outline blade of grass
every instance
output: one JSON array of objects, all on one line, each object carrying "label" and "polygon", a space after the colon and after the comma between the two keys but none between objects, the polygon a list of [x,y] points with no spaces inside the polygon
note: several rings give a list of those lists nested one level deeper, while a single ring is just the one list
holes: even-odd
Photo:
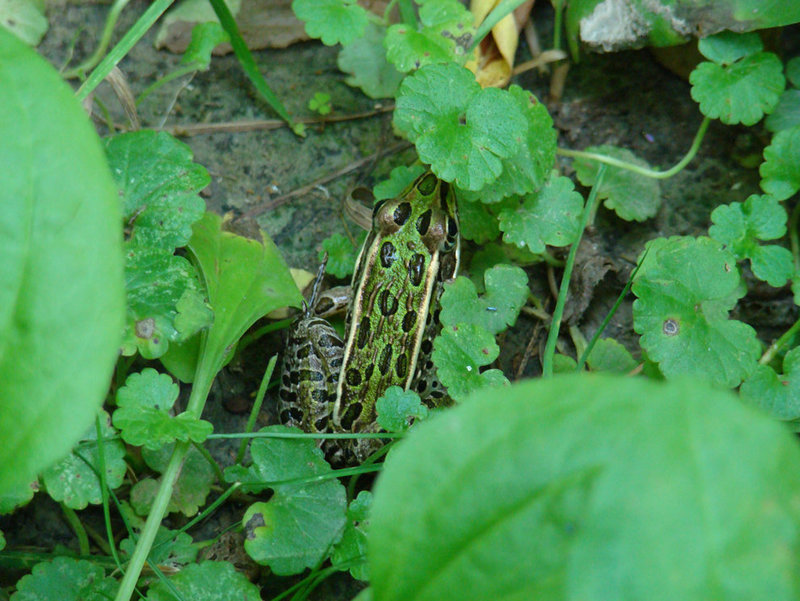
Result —
[{"label": "blade of grass", "polygon": [[469,55],[474,49],[500,20],[514,11],[518,7],[527,0],[502,0],[486,17],[477,30],[473,41],[467,51]]}]

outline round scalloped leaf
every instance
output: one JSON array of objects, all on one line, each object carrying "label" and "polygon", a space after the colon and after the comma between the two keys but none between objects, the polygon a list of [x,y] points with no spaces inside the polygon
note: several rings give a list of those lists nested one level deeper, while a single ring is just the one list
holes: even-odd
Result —
[{"label": "round scalloped leaf", "polygon": [[477,200],[467,200],[463,198],[464,194],[458,193],[459,231],[462,239],[472,240],[480,245],[497,238],[500,233],[498,219],[492,211],[503,205],[487,205]]},{"label": "round scalloped leaf", "polygon": [[[766,365],[759,365],[757,370],[741,385],[741,395],[743,399],[765,411],[774,418],[779,420],[796,422],[800,422],[800,348],[794,348],[785,355],[783,362],[783,373],[779,375],[770,367]],[[799,429],[795,423],[795,430]]]},{"label": "round scalloped leaf", "polygon": [[382,428],[390,432],[400,432],[408,430],[411,425],[411,419],[419,420],[427,417],[429,412],[428,407],[423,405],[418,394],[411,390],[404,390],[398,386],[390,386],[376,402],[377,422]]},{"label": "round scalloped leaf", "polygon": [[[643,221],[655,215],[660,207],[661,200],[659,183],[657,179],[646,177],[629,170],[607,165],[602,184],[597,192],[599,199],[605,199],[604,205],[609,209],[614,210],[620,218],[630,221]],[[585,151],[604,155],[647,168],[648,164],[628,150],[610,145],[587,147]],[[578,158],[573,162],[577,177],[584,186],[590,187],[595,184],[600,163],[589,159]]]},{"label": "round scalloped leaf", "polygon": [[761,188],[766,192],[773,195],[779,200],[786,200],[797,192],[800,188],[800,125],[779,132],[774,136],[770,145],[765,148],[764,153],[765,160],[761,165],[759,170],[761,177]]},{"label": "round scalloped leaf", "polygon": [[120,204],[100,142],[91,123],[70,87],[43,58],[4,28],[0,27],[0,162],[1,168],[0,202],[0,389],[0,495],[30,483],[37,473],[65,455],[91,423],[106,394],[119,349],[124,313]]},{"label": "round scalloped leaf", "polygon": [[331,555],[332,566],[345,566],[338,569],[349,569],[350,574],[358,580],[369,581],[369,576],[366,562],[368,519],[372,501],[372,492],[363,489],[350,504],[347,511],[347,523],[341,540],[335,547]]},{"label": "round scalloped leaf", "polygon": [[374,99],[394,97],[403,76],[394,66],[387,61],[383,41],[386,31],[386,27],[381,27],[373,23],[368,23],[363,36],[355,40],[340,51],[337,60],[337,65],[340,70],[351,75],[345,81],[348,85],[359,88],[368,96]]},{"label": "round scalloped leaf", "polygon": [[149,589],[146,601],[176,601],[180,599],[195,601],[261,601],[260,588],[252,583],[230,563],[225,561],[205,561],[198,564],[191,564],[170,576],[167,582],[158,581]]},{"label": "round scalloped leaf", "polygon": [[744,57],[754,54],[763,50],[763,44],[759,35],[755,33],[738,34],[731,31],[724,31],[714,35],[698,40],[698,50],[709,60],[719,64],[730,64]]},{"label": "round scalloped leaf", "polygon": [[755,369],[761,347],[752,327],[742,322],[729,319],[729,312],[746,290],[741,285],[735,257],[718,242],[708,238],[674,237],[669,239],[659,238],[647,244],[648,252],[633,284],[633,292],[638,297],[633,306],[634,330],[641,335],[640,343],[650,359],[658,363],[663,374],[668,377],[689,375],[705,379],[719,386],[735,387]]},{"label": "round scalloped leaf", "polygon": [[122,197],[123,217],[130,229],[129,244],[133,246],[141,246],[151,249],[158,248],[171,251],[186,245],[192,234],[192,225],[201,218],[205,210],[205,203],[198,193],[211,182],[207,170],[201,165],[194,163],[191,148],[167,133],[148,130],[141,130],[112,137],[105,140],[106,152],[116,183]]},{"label": "round scalloped leaf", "polygon": [[515,244],[519,247],[527,246],[530,251],[536,253],[544,253],[546,245],[567,246],[576,240],[580,230],[580,219],[583,206],[583,198],[575,190],[571,180],[563,176],[555,176],[548,181],[543,188],[522,198],[520,203],[514,208],[504,208],[499,214],[499,227],[504,232],[503,241],[509,244]]},{"label": "round scalloped leaf", "polygon": [[[360,246],[354,246],[350,239],[340,233],[335,233],[324,239],[321,244],[322,248],[318,255],[319,260],[323,261],[326,252],[328,255],[328,261],[325,268],[326,272],[338,278],[343,278],[352,274],[359,251]],[[359,234],[359,241],[363,240],[365,233]]]},{"label": "round scalloped leaf", "polygon": [[366,11],[353,0],[293,0],[292,9],[299,20],[305,21],[305,31],[310,37],[320,39],[326,45],[330,46],[340,43],[345,46],[363,35],[368,19]]},{"label": "round scalloped leaf", "polygon": [[375,201],[397,197],[410,186],[413,181],[425,171],[425,166],[415,164],[410,166],[400,166],[396,167],[390,172],[389,179],[380,182],[374,186],[373,193]]},{"label": "round scalloped leaf", "polygon": [[722,122],[730,125],[735,124],[754,125],[767,113],[771,112],[777,104],[785,85],[782,62],[772,52],[759,52],[724,67],[712,62],[702,62],[690,73],[691,93],[692,98],[699,103],[701,112],[711,118],[719,118]]},{"label": "round scalloped leaf", "polygon": [[[181,566],[195,562],[200,548],[193,543],[193,539],[189,534],[159,526],[150,552],[147,560],[157,565]],[[119,542],[120,550],[129,556],[133,556],[137,538],[126,538]]]},{"label": "round scalloped leaf", "polygon": [[787,62],[785,66],[785,73],[788,80],[792,85],[796,87],[800,87],[800,57],[794,57]]},{"label": "round scalloped leaf", "polygon": [[790,89],[784,91],[781,95],[777,105],[771,114],[768,115],[765,121],[765,127],[770,131],[774,133],[800,125],[800,90],[796,89]]},{"label": "round scalloped leaf", "polygon": [[389,27],[384,42],[386,49],[386,57],[400,72],[405,73],[429,64],[442,63],[452,60],[452,41],[443,37],[436,31],[425,29],[418,31],[408,24],[399,23]]},{"label": "round scalloped leaf", "polygon": [[416,427],[390,454],[375,486],[371,513],[368,558],[373,596],[376,601],[575,599],[598,601],[649,600],[794,601],[797,597],[798,539],[800,535],[800,481],[791,475],[800,471],[800,449],[786,428],[745,406],[729,393],[694,381],[655,383],[644,379],[582,374],[521,382],[501,390],[484,389],[464,403]]},{"label": "round scalloped leaf", "polygon": [[62,557],[58,557],[52,561],[39,563],[34,566],[31,573],[21,578],[17,583],[17,592],[11,597],[15,601],[107,601],[114,598],[118,587],[117,581],[109,577],[104,577],[104,572],[101,567],[89,561]]},{"label": "round scalloped leaf", "polygon": [[623,374],[628,373],[635,369],[638,363],[624,346],[612,338],[600,338],[596,343],[586,362],[592,372],[609,372]]},{"label": "round scalloped leaf", "polygon": [[451,63],[426,66],[404,80],[400,87],[394,118],[394,125],[416,144],[419,156],[442,179],[468,190],[478,190],[495,180],[502,172],[503,164],[501,159],[511,157],[519,150],[523,133],[527,131],[526,119],[515,100],[505,92],[497,89],[481,89],[471,72]]},{"label": "round scalloped leaf", "polygon": [[[42,472],[41,479],[50,497],[73,509],[84,509],[89,504],[102,504],[101,484],[97,475],[100,471],[99,448],[97,442],[96,429],[93,424],[85,434],[82,441],[77,444],[67,456]],[[107,413],[102,412],[103,434],[103,448],[105,468],[105,482],[107,487],[112,490],[117,488],[122,484],[127,467],[124,459],[126,452],[125,445],[117,437],[117,432],[110,426]]]}]

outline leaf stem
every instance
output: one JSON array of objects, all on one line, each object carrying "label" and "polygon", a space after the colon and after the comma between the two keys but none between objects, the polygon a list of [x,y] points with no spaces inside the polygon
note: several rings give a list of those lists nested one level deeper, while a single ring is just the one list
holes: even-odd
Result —
[{"label": "leaf stem", "polygon": [[572,245],[569,252],[562,277],[555,309],[553,314],[542,360],[543,366],[543,377],[553,377],[553,360],[564,309],[569,290],[569,284],[578,248],[590,214],[594,212],[594,206],[598,199],[597,192],[601,186],[605,175],[606,166],[601,164],[597,174],[595,183],[591,190],[585,206],[581,216],[580,231],[578,238]]},{"label": "leaf stem", "polygon": [[76,77],[83,78],[86,72],[95,67],[98,63],[108,47],[115,26],[122,11],[128,4],[130,0],[115,0],[109,10],[99,42],[94,52],[85,60],[77,66],[64,72],[63,77],[69,79]]},{"label": "leaf stem", "polygon": [[78,540],[79,553],[84,556],[88,556],[90,552],[88,536],[84,527],[74,510],[61,502],[60,506],[67,522],[75,533]]},{"label": "leaf stem", "polygon": [[682,170],[694,157],[697,153],[710,123],[710,118],[705,117],[699,127],[692,144],[685,156],[677,163],[669,169],[662,171],[651,169],[630,163],[611,157],[600,154],[576,150],[557,148],[557,154],[574,158],[582,158],[596,161],[611,166],[628,170],[643,176],[656,179],[666,179],[673,176]]},{"label": "leaf stem", "polygon": [[[278,356],[274,355],[270,360],[261,381],[254,404],[250,413],[245,429],[245,433],[249,434],[254,430],[255,423],[261,408],[266,391],[268,385],[274,370]],[[245,454],[248,442],[248,438],[243,438],[240,445],[235,461],[236,464],[241,464]]]},{"label": "leaf stem", "polygon": [[399,0],[398,4],[402,21],[409,26],[417,28],[417,21],[416,14],[411,0]]},{"label": "leaf stem", "polygon": [[759,365],[767,365],[783,347],[787,345],[798,331],[800,331],[800,318],[795,323],[768,348],[759,360]]}]

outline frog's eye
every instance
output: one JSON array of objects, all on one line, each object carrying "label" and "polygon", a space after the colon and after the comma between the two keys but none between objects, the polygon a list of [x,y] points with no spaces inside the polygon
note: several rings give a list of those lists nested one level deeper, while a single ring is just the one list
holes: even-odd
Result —
[{"label": "frog's eye", "polygon": [[373,208],[373,219],[377,216],[381,209],[385,204],[387,200],[388,199],[382,199],[375,204]]}]

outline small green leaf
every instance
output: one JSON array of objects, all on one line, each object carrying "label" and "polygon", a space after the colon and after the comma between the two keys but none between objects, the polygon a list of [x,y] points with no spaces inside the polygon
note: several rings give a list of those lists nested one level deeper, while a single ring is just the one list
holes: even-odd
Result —
[{"label": "small green leaf", "polygon": [[445,291],[441,299],[442,308],[440,318],[445,325],[474,324],[494,335],[504,330],[515,323],[520,310],[525,303],[529,293],[527,275],[520,267],[508,265],[496,265],[484,273],[486,292],[479,300],[474,284],[468,278],[461,276],[451,283],[445,285]]},{"label": "small green leaf", "polygon": [[725,66],[710,62],[702,62],[690,73],[691,92],[692,98],[699,103],[701,112],[711,118],[719,118],[723,123],[731,125],[735,124],[754,125],[766,114],[774,109],[785,86],[785,81],[782,71],[782,64],[775,54],[767,52],[758,52]]},{"label": "small green leaf", "polygon": [[366,11],[353,0],[293,0],[292,9],[299,20],[305,21],[305,31],[311,38],[319,38],[326,45],[330,46],[340,43],[345,46],[362,36],[368,21]]},{"label": "small green leaf", "polygon": [[[340,540],[346,521],[346,498],[344,486],[336,479],[318,480],[319,476],[331,473],[331,466],[322,458],[322,453],[312,439],[256,438],[251,443],[252,465],[248,468],[233,465],[225,470],[226,480],[244,482],[242,490],[256,492],[270,487],[274,493],[268,502],[259,502],[250,506],[245,513],[243,523],[246,533],[245,550],[257,563],[270,566],[275,573],[281,575],[295,574],[317,565],[326,558],[332,546]],[[280,426],[269,426],[260,432],[290,432],[299,430]],[[280,483],[300,479],[300,482]]]},{"label": "small green leaf", "polygon": [[[199,549],[194,543],[190,535],[184,532],[180,532],[159,526],[148,560],[154,564],[159,565],[182,566],[196,561]],[[126,538],[120,541],[120,550],[130,556],[134,551],[136,540],[130,538]]]},{"label": "small green leaf", "polygon": [[765,121],[765,125],[768,130],[774,133],[800,125],[800,90],[796,89],[790,89],[784,91],[781,95],[777,105],[772,113],[768,115]]},{"label": "small green leaf", "polygon": [[123,217],[130,231],[128,243],[133,246],[140,246],[150,249],[159,248],[171,251],[187,244],[192,234],[192,225],[202,217],[206,205],[198,193],[210,183],[210,177],[204,167],[192,161],[193,156],[190,147],[166,133],[149,130],[142,130],[112,137],[105,140],[108,161],[122,197]]},{"label": "small green leaf", "polygon": [[[205,502],[215,478],[215,473],[208,461],[195,447],[190,447],[187,453],[179,476],[174,486],[167,512],[180,512],[189,517],[198,513],[199,509]],[[152,478],[145,478],[136,483],[131,489],[130,500],[135,511],[140,515],[147,515],[150,511],[151,506],[159,487],[159,482]],[[171,444],[154,451],[142,447],[142,457],[147,465],[156,472],[164,472],[172,454],[175,445]]]},{"label": "small green leaf", "polygon": [[724,31],[717,34],[703,38],[698,41],[698,50],[709,60],[722,65],[730,64],[740,59],[754,54],[763,50],[763,44],[760,37],[757,33],[750,33],[738,34],[731,31]]},{"label": "small green leaf", "polygon": [[[99,452],[95,426],[91,425],[82,439],[66,457],[48,468],[40,475],[50,497],[73,509],[84,509],[89,504],[102,504],[101,484],[98,476],[100,469]],[[116,438],[116,431],[110,426],[108,416],[105,412],[101,412],[104,438],[103,445],[106,484],[109,489],[116,489],[122,484],[127,467],[124,459],[126,452],[124,444]]]},{"label": "small green leaf", "polygon": [[373,193],[376,201],[397,197],[418,177],[425,171],[425,167],[421,165],[414,165],[410,166],[400,166],[395,168],[390,172],[389,179],[380,182],[374,186]]},{"label": "small green leaf", "polygon": [[504,167],[501,159],[513,156],[518,151],[527,126],[526,119],[515,100],[505,92],[494,88],[481,89],[471,72],[451,63],[425,66],[404,80],[400,87],[394,118],[394,125],[416,144],[419,156],[442,179],[468,190],[477,190],[497,179]]},{"label": "small green leaf", "polygon": [[194,64],[198,70],[204,71],[208,69],[210,65],[212,52],[218,45],[230,41],[228,34],[217,21],[210,21],[198,23],[192,28],[191,40],[185,51],[180,64]]},{"label": "small green leaf", "polygon": [[39,490],[39,483],[35,481],[21,484],[18,488],[10,490],[4,493],[0,493],[0,515],[11,513],[16,508],[24,506],[33,498],[34,492]]},{"label": "small green leaf", "polygon": [[341,50],[337,59],[337,65],[340,70],[350,75],[345,81],[348,85],[359,88],[369,97],[375,99],[394,97],[398,87],[404,76],[392,64],[387,61],[383,40],[386,34],[386,28],[370,22],[367,26],[363,37],[358,38]]},{"label": "small green leaf", "polygon": [[142,446],[154,451],[166,444],[178,441],[203,442],[213,430],[212,424],[206,421],[194,418],[184,412],[174,417],[169,413],[178,395],[179,389],[170,376],[158,373],[155,369],[145,368],[142,372],[129,375],[124,386],[117,391],[117,408],[113,415],[114,425],[121,430],[122,437],[129,445]]},{"label": "small green leaf", "polygon": [[477,200],[472,201],[459,198],[459,226],[460,234],[463,239],[471,240],[479,244],[484,244],[497,238],[500,233],[498,218],[493,211],[506,205],[487,205]]},{"label": "small green leaf", "polygon": [[593,349],[586,362],[592,371],[597,372],[608,372],[626,374],[635,368],[639,364],[625,347],[615,340],[611,338],[603,338],[596,341]]},{"label": "small green leaf", "polygon": [[98,565],[89,561],[57,556],[53,561],[37,563],[33,568],[31,574],[22,577],[16,584],[17,592],[11,597],[15,601],[107,601],[114,598],[118,587],[117,581],[110,577],[105,577],[103,569]]},{"label": "small green leaf", "polygon": [[398,432],[407,431],[411,425],[411,420],[425,419],[428,415],[429,411],[427,407],[423,405],[418,394],[411,390],[405,391],[400,386],[390,386],[377,401],[376,406],[378,415],[377,422],[382,428],[390,432]]},{"label": "small green leaf", "polygon": [[704,378],[719,386],[735,387],[754,370],[761,346],[752,327],[742,322],[729,319],[729,312],[744,293],[734,256],[717,242],[708,238],[673,237],[669,239],[660,238],[647,243],[648,252],[633,284],[633,292],[638,298],[633,304],[634,330],[641,335],[640,344],[658,365],[666,377],[690,375]]},{"label": "small green leaf", "polygon": [[372,492],[363,489],[350,504],[347,511],[347,522],[341,539],[334,549],[331,555],[331,561],[333,566],[339,569],[348,569],[352,577],[363,581],[369,580],[366,561],[367,545],[367,534],[369,526],[368,518],[372,502]]},{"label": "small green leaf", "polygon": [[742,405],[732,393],[690,380],[663,383],[599,374],[575,374],[523,382],[498,390],[489,389],[415,428],[392,452],[376,482],[370,520],[368,560],[373,597],[382,601],[453,599],[461,601],[510,600],[749,600],[794,601],[799,551],[791,542],[800,538],[800,480],[789,475],[800,472],[800,448],[786,428]]},{"label": "small green leaf", "polygon": [[787,78],[793,86],[800,88],[800,57],[794,57],[787,62],[785,68],[785,73]]},{"label": "small green leaf", "polygon": [[[323,250],[319,252],[318,257],[321,262],[326,252],[328,253],[328,261],[326,267],[326,272],[338,278],[343,278],[352,274],[355,266],[355,262],[359,251],[359,247],[354,246],[350,239],[341,234],[335,233],[322,241],[321,245]],[[358,237],[362,238],[366,235],[363,233]]]},{"label": "small green leaf", "polygon": [[553,374],[559,374],[572,373],[576,371],[577,367],[577,361],[572,357],[560,353],[556,353],[553,358]]},{"label": "small green leaf", "polygon": [[[759,365],[757,369],[741,386],[741,395],[743,399],[767,412],[772,417],[779,420],[797,423],[800,419],[800,347],[793,349],[786,354],[783,361],[783,373],[779,375],[771,367],[764,365]],[[800,429],[800,424],[793,424],[795,430]]]},{"label": "small green leaf", "polygon": [[321,115],[325,115],[330,113],[332,109],[330,101],[330,95],[322,92],[316,92],[312,98],[308,101],[308,108],[313,111],[317,112]]},{"label": "small green leaf", "polygon": [[1,529],[0,531],[0,551],[1,551],[5,548],[6,544],[6,541],[3,533]]},{"label": "small green leaf", "polygon": [[761,165],[759,170],[761,177],[761,188],[766,192],[773,195],[779,200],[786,200],[797,192],[800,188],[800,124],[779,132],[773,136],[771,144],[764,149],[764,161]]},{"label": "small green leaf", "polygon": [[43,13],[44,4],[33,0],[1,0],[0,5],[0,26],[5,28],[30,46],[38,46],[47,31],[49,26],[47,18]]},{"label": "small green leaf", "polygon": [[546,245],[563,246],[571,244],[576,240],[580,230],[580,218],[583,207],[583,198],[574,189],[574,185],[569,178],[562,176],[554,176],[540,190],[524,197],[516,207],[504,209],[499,214],[500,229],[504,232],[503,241],[509,244],[515,244],[520,247],[525,246],[533,253],[544,253]]},{"label": "small green leaf", "polygon": [[785,234],[787,217],[786,211],[775,198],[769,195],[751,195],[744,204],[736,202],[726,205],[720,205],[710,214],[713,224],[709,229],[710,236],[726,245],[736,256],[738,260],[750,259],[753,273],[760,279],[766,281],[772,286],[779,287],[784,285],[794,272],[794,263],[791,251],[776,245],[760,245],[758,240],[768,240],[780,238]]},{"label": "small green leaf", "polygon": [[[643,221],[656,215],[661,203],[660,192],[658,180],[640,175],[630,170],[606,165],[604,179],[597,193],[600,199],[604,199],[606,208],[614,210],[620,218],[629,221]],[[585,151],[604,155],[647,168],[650,167],[645,161],[637,157],[629,150],[609,145],[588,147]],[[574,163],[577,177],[584,186],[590,187],[595,184],[600,163],[587,159],[577,158]]]},{"label": "small green leaf", "polygon": [[500,370],[496,369],[480,372],[480,367],[491,363],[499,356],[499,349],[492,334],[474,324],[462,324],[457,326],[446,326],[434,341],[433,360],[437,367],[438,376],[452,398],[459,401],[467,397],[471,392],[487,386],[507,385],[508,381]]},{"label": "small green leaf", "polygon": [[261,599],[259,587],[248,581],[245,575],[237,571],[232,563],[225,561],[205,561],[198,564],[192,564],[169,576],[168,582],[158,581],[149,589],[146,601],[181,601],[185,600],[200,601],[257,601]]}]

